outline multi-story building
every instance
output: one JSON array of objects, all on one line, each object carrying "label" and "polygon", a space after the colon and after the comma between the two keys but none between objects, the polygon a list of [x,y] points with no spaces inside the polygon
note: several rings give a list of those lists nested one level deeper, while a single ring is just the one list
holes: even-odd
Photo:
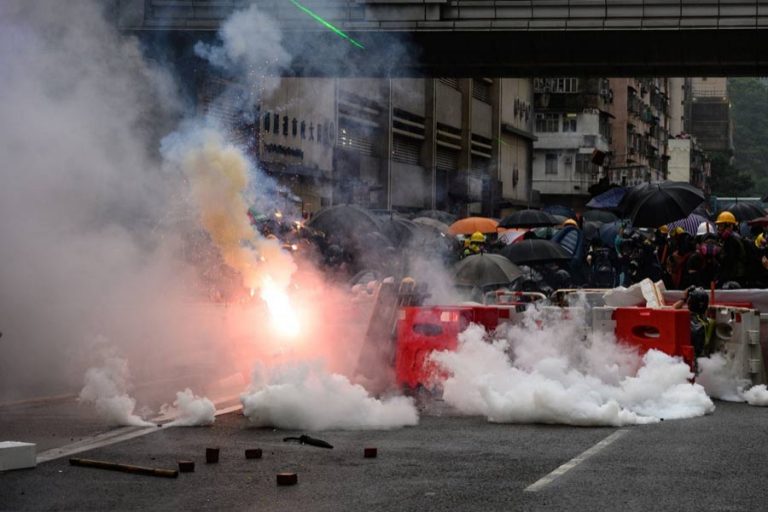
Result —
[{"label": "multi-story building", "polygon": [[608,173],[610,182],[626,186],[636,185],[644,182],[661,181],[667,179],[667,163],[669,156],[667,150],[667,142],[669,130],[668,86],[666,78],[611,78],[610,82],[613,93],[613,101],[611,111],[614,117],[612,133],[612,150],[609,156]]},{"label": "multi-story building", "polygon": [[692,78],[669,78],[669,111],[670,123],[668,145],[669,156],[668,171],[668,179],[674,181],[687,181],[709,194],[710,161],[708,156],[694,136],[688,132],[689,120],[686,116],[691,100]]},{"label": "multi-story building", "polygon": [[535,78],[533,82],[535,102],[535,134],[537,139],[534,145],[533,186],[540,192],[542,204],[562,204],[578,208],[582,207],[590,198],[589,188],[601,179],[603,158],[610,151],[612,114],[607,110],[613,99],[609,80],[602,78],[590,78],[569,77],[565,78]]},{"label": "multi-story building", "polygon": [[727,78],[719,77],[701,77],[691,79],[690,83],[691,89],[690,100],[687,104],[686,118],[688,122],[688,131],[695,136],[703,149],[708,153],[717,152],[732,153],[733,149],[732,135],[731,108],[727,85]]},{"label": "multi-story building", "polygon": [[[532,204],[536,198],[532,188],[533,94],[529,79],[367,79],[285,78],[267,80],[256,86],[267,92],[257,93],[256,118],[241,133],[246,145],[264,170],[301,200],[306,211],[313,211],[330,204],[353,203],[371,208],[401,211],[440,209],[462,214],[500,215],[513,208]],[[200,88],[201,103],[218,110],[221,117],[233,119],[224,101],[209,101],[221,80],[208,76]]]}]

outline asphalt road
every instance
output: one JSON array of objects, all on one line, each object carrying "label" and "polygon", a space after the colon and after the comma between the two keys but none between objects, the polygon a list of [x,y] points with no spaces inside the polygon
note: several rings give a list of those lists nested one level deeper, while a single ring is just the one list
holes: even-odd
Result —
[{"label": "asphalt road", "polygon": [[[625,511],[672,510],[766,510],[764,485],[768,466],[768,409],[718,402],[715,413],[705,417],[623,429],[533,425],[490,424],[482,418],[442,415],[422,416],[419,426],[389,431],[330,431],[312,434],[335,445],[333,450],[283,442],[283,437],[303,433],[250,427],[246,418],[237,413],[220,416],[213,427],[160,429],[148,435],[81,453],[76,456],[152,467],[175,468],[178,460],[195,460],[196,471],[168,479],[71,466],[66,458],[46,462],[33,469],[0,473],[0,510],[230,510],[289,511],[401,511],[619,510]],[[570,460],[572,467],[534,492],[525,490]],[[288,487],[276,486],[276,473],[285,471],[297,472],[299,484]],[[219,464],[205,464],[205,447],[221,448]],[[245,448],[263,448],[263,459],[245,460]],[[0,411],[0,438],[7,438],[8,416]],[[364,447],[377,447],[378,458],[363,459]],[[95,425],[86,421],[79,433],[91,432]],[[605,447],[598,444],[609,437],[616,438]]]}]

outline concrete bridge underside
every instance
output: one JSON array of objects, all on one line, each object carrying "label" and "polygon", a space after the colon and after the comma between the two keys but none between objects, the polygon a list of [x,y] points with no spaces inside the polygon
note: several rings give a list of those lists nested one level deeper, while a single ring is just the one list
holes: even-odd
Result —
[{"label": "concrete bridge underside", "polygon": [[[305,0],[299,3],[289,0],[254,0],[282,28],[283,44],[294,57],[287,74],[310,76],[528,76],[539,75],[662,76],[768,76],[768,1],[702,0],[449,0]],[[117,23],[123,30],[136,32],[149,40],[179,42],[198,39],[211,40],[221,24],[233,11],[249,6],[249,0],[115,0]],[[319,23],[297,5],[304,6],[345,32],[365,48],[359,48]]]}]

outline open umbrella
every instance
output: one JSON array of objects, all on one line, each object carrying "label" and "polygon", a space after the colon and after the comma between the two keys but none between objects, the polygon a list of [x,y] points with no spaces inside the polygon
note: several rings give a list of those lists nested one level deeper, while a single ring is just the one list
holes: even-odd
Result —
[{"label": "open umbrella", "polygon": [[486,253],[468,256],[457,263],[454,267],[454,277],[457,285],[466,286],[477,286],[481,288],[488,286],[505,285],[514,281],[523,274],[518,267],[507,258],[499,254],[490,254]]},{"label": "open umbrella", "polygon": [[322,231],[328,235],[336,235],[343,238],[347,234],[356,233],[362,233],[380,230],[380,222],[373,213],[360,207],[353,205],[337,205],[320,209],[307,223],[308,226],[316,230]]},{"label": "open umbrella", "polygon": [[501,254],[517,265],[528,264],[548,263],[569,261],[572,256],[568,251],[558,244],[548,240],[532,239],[518,241],[506,246],[501,250]]},{"label": "open umbrella", "polygon": [[749,221],[766,215],[765,210],[756,204],[749,202],[735,202],[720,210],[720,212],[725,211],[731,212],[739,222]]},{"label": "open umbrella", "polygon": [[585,206],[589,208],[611,210],[618,208],[619,205],[626,193],[626,189],[622,187],[614,187],[592,198]]},{"label": "open umbrella", "polygon": [[445,224],[449,225],[457,220],[457,216],[453,214],[444,211],[438,210],[422,210],[417,213],[415,217],[425,217],[434,219],[439,221]]},{"label": "open umbrella", "polygon": [[695,236],[699,225],[703,222],[708,223],[711,227],[713,232],[715,231],[714,226],[710,220],[695,213],[691,213],[688,217],[669,223],[668,226],[670,231],[677,227],[681,227],[688,233]]},{"label": "open umbrella", "polygon": [[558,220],[550,214],[541,210],[525,209],[527,210],[516,211],[505,217],[499,223],[499,227],[506,228],[528,228],[554,226],[558,224]]},{"label": "open umbrella", "polygon": [[609,223],[614,221],[619,220],[616,214],[606,210],[588,210],[583,213],[582,217],[585,222],[592,222]]},{"label": "open umbrella", "polygon": [[598,228],[598,236],[602,243],[609,248],[613,248],[615,245],[615,241],[621,229],[621,221],[615,221],[615,222],[603,224]]},{"label": "open umbrella", "polygon": [[449,225],[434,218],[428,217],[417,217],[413,219],[414,224],[415,223],[431,227],[438,230],[442,233],[449,233],[450,227]]},{"label": "open umbrella", "polygon": [[561,216],[565,218],[576,218],[576,212],[571,208],[567,206],[561,205],[549,205],[542,208],[542,210],[553,215],[557,216]]},{"label": "open umbrella", "polygon": [[702,191],[686,182],[667,181],[653,184],[644,183],[630,189],[621,202],[620,207],[626,217],[630,218],[633,226],[655,228],[673,221],[687,217],[692,211],[704,201],[704,196]]},{"label": "open umbrella", "polygon": [[458,220],[449,226],[449,233],[455,235],[470,235],[475,232],[488,233],[496,233],[498,222],[492,219],[484,217],[469,217]]}]

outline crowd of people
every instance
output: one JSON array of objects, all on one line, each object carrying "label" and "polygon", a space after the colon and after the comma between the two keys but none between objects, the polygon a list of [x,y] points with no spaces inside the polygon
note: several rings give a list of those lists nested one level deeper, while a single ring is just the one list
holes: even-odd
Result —
[{"label": "crowd of people", "polygon": [[[768,226],[750,226],[739,222],[731,212],[722,211],[713,222],[701,222],[694,234],[681,227],[660,226],[656,229],[634,229],[627,223],[619,223],[612,240],[597,236],[588,237],[584,232],[580,219],[568,219],[559,227],[525,231],[513,243],[528,239],[548,239],[562,247],[571,255],[570,260],[554,263],[526,264],[529,280],[538,281],[541,288],[554,288],[566,282],[573,287],[606,288],[631,285],[648,277],[655,282],[662,280],[667,289],[686,289],[692,286],[710,288],[713,282],[717,288],[768,288]],[[478,233],[466,237],[461,252],[462,257],[483,252],[500,252],[505,245],[505,237]],[[562,271],[569,275],[564,279]]]}]

